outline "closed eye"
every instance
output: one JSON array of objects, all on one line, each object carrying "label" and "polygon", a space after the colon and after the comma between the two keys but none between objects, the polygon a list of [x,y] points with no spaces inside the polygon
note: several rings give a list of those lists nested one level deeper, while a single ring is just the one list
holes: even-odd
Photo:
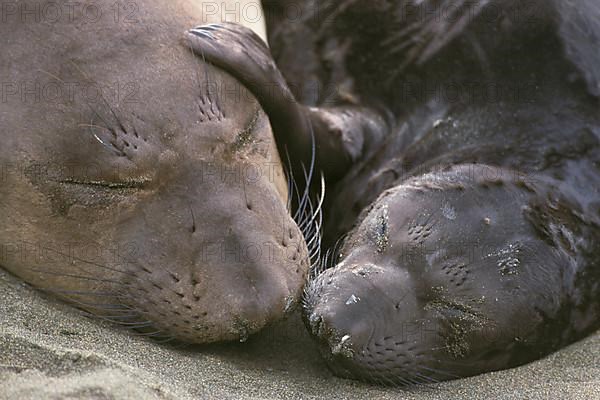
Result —
[{"label": "closed eye", "polygon": [[118,190],[121,189],[142,189],[151,181],[147,179],[132,180],[125,182],[119,182],[97,181],[85,181],[74,179],[65,179],[58,182],[71,185],[79,185],[93,187],[97,187],[101,188]]},{"label": "closed eye", "polygon": [[248,123],[244,129],[237,133],[233,147],[233,151],[239,151],[250,145],[256,145],[256,141],[259,139],[255,137],[255,132],[261,113],[260,107],[253,115],[251,120]]}]

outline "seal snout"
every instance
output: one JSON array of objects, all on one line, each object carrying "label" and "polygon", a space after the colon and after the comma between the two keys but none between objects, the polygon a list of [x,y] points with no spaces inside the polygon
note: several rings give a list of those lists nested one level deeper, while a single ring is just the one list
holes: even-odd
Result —
[{"label": "seal snout", "polygon": [[[411,354],[407,342],[399,340],[402,331],[394,329],[396,320],[410,315],[414,316],[416,310],[413,293],[410,289],[411,278],[407,271],[397,268],[387,268],[370,264],[361,263],[354,266],[342,265],[325,271],[310,283],[306,291],[305,304],[305,322],[312,335],[316,338],[330,367],[336,374],[347,377],[366,378],[377,369],[378,363],[394,364],[387,356],[411,360]],[[386,354],[379,348],[384,337],[387,341]]]},{"label": "seal snout", "polygon": [[[172,241],[175,245],[157,249],[149,258],[163,257],[162,264],[146,263],[142,269],[135,269],[135,277],[130,284],[144,293],[143,298],[134,299],[131,306],[137,310],[158,329],[167,335],[188,342],[202,343],[224,340],[236,340],[243,341],[269,323],[278,319],[291,308],[298,298],[308,265],[305,246],[301,234],[294,235],[300,240],[294,254],[295,260],[285,252],[284,246],[266,230],[258,230],[250,236],[240,227],[244,224],[240,221],[231,224],[230,230],[196,232],[196,238],[192,235]],[[216,226],[216,221],[204,221],[211,224]],[[165,259],[163,254],[172,259]]]},{"label": "seal snout", "polygon": [[[368,263],[360,263],[354,266],[343,263],[325,271],[311,282],[306,291],[304,314],[306,326],[317,341],[330,369],[336,374],[343,377],[377,382],[390,385],[408,385],[433,382],[447,378],[443,372],[445,365],[435,358],[441,356],[446,345],[440,332],[444,322],[431,313],[424,304],[424,297],[415,281],[416,277],[407,269],[396,266],[380,266]],[[452,322],[455,328],[459,330],[459,322]]]},{"label": "seal snout", "polygon": [[128,306],[140,314],[140,318],[165,336],[172,337],[185,342],[202,343],[230,340],[243,341],[267,325],[283,317],[299,300],[309,266],[307,246],[302,233],[290,214],[274,183],[265,175],[242,184],[234,179],[220,179],[224,167],[215,163],[198,167],[198,160],[185,158],[179,169],[173,170],[171,179],[131,211],[119,227],[120,240],[136,239],[137,249],[129,263],[127,288],[135,294],[123,297]]}]

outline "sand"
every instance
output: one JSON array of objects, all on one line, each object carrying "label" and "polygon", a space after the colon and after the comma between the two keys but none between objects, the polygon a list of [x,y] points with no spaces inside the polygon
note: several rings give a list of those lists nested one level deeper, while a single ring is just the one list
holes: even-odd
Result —
[{"label": "sand", "polygon": [[106,322],[88,318],[75,309],[33,289],[0,269],[0,399],[235,399],[493,399],[600,399],[600,333],[588,338],[542,360],[519,368],[487,374],[467,379],[407,390],[379,387],[334,377],[328,372],[298,317],[291,318],[268,329],[245,343],[220,345],[179,347],[157,343]]}]

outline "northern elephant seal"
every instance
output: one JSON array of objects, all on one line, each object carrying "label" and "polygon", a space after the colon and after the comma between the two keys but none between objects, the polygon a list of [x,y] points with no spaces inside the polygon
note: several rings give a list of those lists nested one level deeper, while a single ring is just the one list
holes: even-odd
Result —
[{"label": "northern elephant seal", "polygon": [[[129,327],[143,329],[147,335],[198,343],[243,339],[281,317],[298,302],[309,267],[309,252],[301,231],[289,212],[289,187],[266,114],[255,99],[232,76],[208,64],[190,51],[182,40],[185,29],[207,21],[202,1],[146,1],[125,4],[102,0],[87,4],[30,0],[3,2],[0,34],[3,39],[0,73],[2,81],[1,127],[0,244],[3,253],[0,265],[29,283],[68,300],[95,315]],[[294,212],[305,232],[317,232],[306,201],[298,201],[304,207]],[[223,96],[224,88],[236,96]]]},{"label": "northern elephant seal", "polygon": [[[598,33],[598,7],[588,1],[575,2],[588,30],[575,30],[558,2],[533,2],[520,9],[515,1],[450,2],[442,1],[346,1],[304,2],[304,18],[290,22],[280,18],[271,30],[271,45],[282,74],[264,45],[262,49],[250,31],[229,24],[195,28],[188,34],[193,50],[245,81],[266,109],[275,111],[290,134],[288,145],[304,153],[307,131],[317,138],[317,158],[334,188],[326,206],[325,239],[332,244],[340,235],[347,234],[329,264],[308,284],[304,304],[305,320],[333,370],[340,375],[382,383],[407,385],[440,381],[514,366],[540,357],[583,336],[600,326],[600,211],[600,119],[596,94],[598,74],[591,48]],[[312,92],[306,87],[314,78],[322,88],[332,84],[336,92]],[[302,102],[281,102],[293,92]],[[405,14],[407,5],[422,12]],[[317,8],[326,19],[312,18]],[[278,91],[264,91],[270,82]]]}]

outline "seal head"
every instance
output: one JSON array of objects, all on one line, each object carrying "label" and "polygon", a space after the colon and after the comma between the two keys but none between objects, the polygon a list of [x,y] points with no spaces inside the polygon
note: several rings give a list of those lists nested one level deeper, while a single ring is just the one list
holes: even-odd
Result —
[{"label": "seal head", "polygon": [[[205,62],[181,42],[185,30],[203,20],[200,7],[189,1],[166,2],[150,0],[135,15],[139,23],[116,20],[107,11],[92,24],[82,16],[54,24],[50,33],[45,23],[14,18],[1,25],[0,33],[7,41],[0,73],[8,82],[15,82],[1,106],[2,121],[0,159],[4,167],[0,192],[0,244],[6,249],[1,266],[29,283],[65,299],[92,314],[131,328],[143,329],[147,335],[198,343],[242,339],[283,316],[298,302],[309,267],[308,250],[303,235],[290,212],[287,182],[268,118],[256,98],[231,75]],[[95,4],[108,11],[113,4],[103,0]],[[301,209],[296,215],[307,217]]]},{"label": "seal head", "polygon": [[[576,241],[581,240],[581,220],[573,216],[568,200],[561,199],[543,183],[534,184],[517,178],[513,171],[481,165],[459,165],[411,179],[382,193],[372,206],[361,215],[360,222],[344,241],[334,267],[323,271],[307,286],[305,298],[305,323],[321,344],[326,358],[337,374],[387,384],[406,385],[439,381],[514,366],[537,358],[562,345],[573,332],[564,326],[577,326],[577,313],[571,306],[573,301],[582,301],[573,285],[580,262],[575,255]],[[541,231],[552,232],[550,241]]]}]

